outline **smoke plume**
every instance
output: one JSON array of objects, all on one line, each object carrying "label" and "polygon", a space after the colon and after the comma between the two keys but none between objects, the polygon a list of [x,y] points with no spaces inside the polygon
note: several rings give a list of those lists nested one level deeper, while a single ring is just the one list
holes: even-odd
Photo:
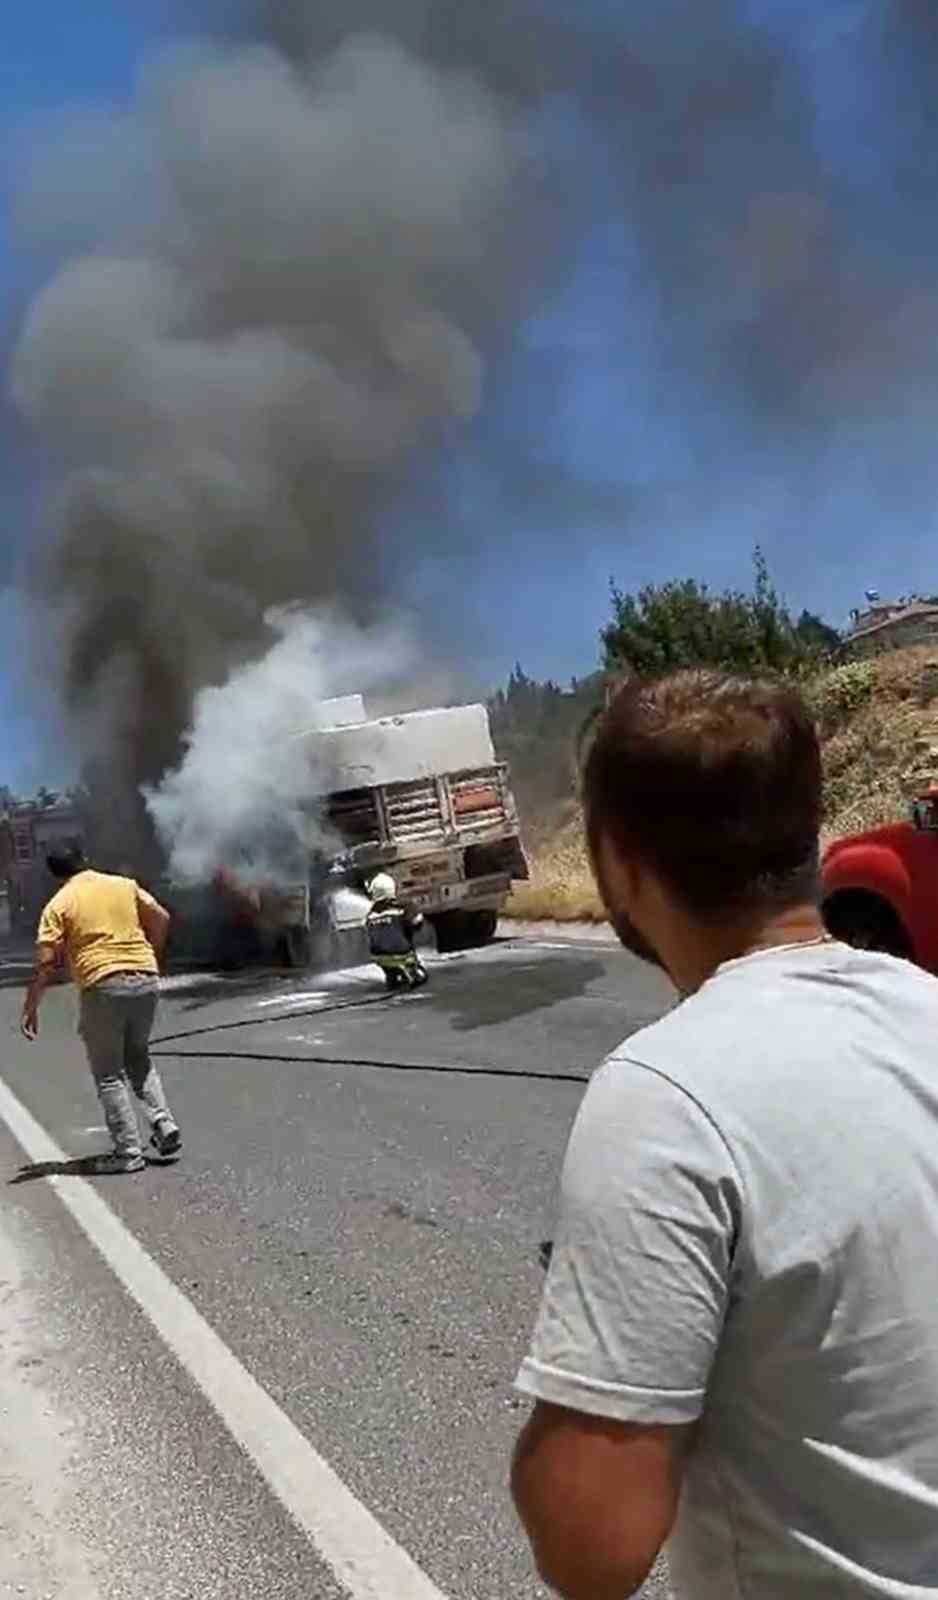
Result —
[{"label": "smoke plume", "polygon": [[[98,759],[123,794],[157,781],[178,756],[196,695],[264,647],[264,619],[273,605],[326,602],[363,626],[381,617],[400,553],[381,549],[375,525],[402,468],[478,407],[482,372],[481,342],[491,328],[493,302],[510,290],[529,168],[528,140],[519,117],[470,77],[423,64],[392,40],[358,35],[301,64],[261,45],[202,47],[175,54],[147,75],[129,114],[74,120],[34,153],[21,208],[35,241],[73,251],[27,316],[13,370],[14,397],[62,469],[62,485],[33,574],[49,637],[59,642],[62,698],[86,758]],[[206,769],[195,759],[210,701],[200,700],[184,773]],[[282,688],[280,646],[265,680]],[[245,717],[262,707],[246,693],[237,701]]]},{"label": "smoke plume", "polygon": [[[928,0],[884,0],[874,7],[804,8],[773,0],[664,0],[653,6],[625,6],[614,0],[495,0],[483,6],[440,0],[243,0],[241,24],[273,37],[295,58],[333,43],[347,27],[386,26],[410,49],[447,70],[469,68],[504,97],[538,111],[540,130],[566,190],[558,263],[564,283],[530,339],[491,378],[486,406],[453,474],[423,477],[417,489],[424,523],[445,523],[454,560],[467,544],[484,556],[475,590],[467,561],[461,595],[497,636],[512,621],[510,596],[523,550],[529,600],[553,602],[560,572],[596,551],[600,587],[611,569],[639,582],[651,551],[672,550],[673,572],[737,578],[758,540],[779,576],[812,605],[843,602],[863,561],[897,587],[936,582],[927,554],[938,484],[932,437],[938,390],[938,300],[934,288],[938,235],[933,198],[938,152],[938,23]],[[886,565],[896,534],[904,535],[902,571],[891,580]],[[484,533],[508,526],[511,545]]]},{"label": "smoke plume", "polygon": [[367,693],[387,679],[389,663],[404,667],[412,645],[403,632],[389,625],[369,631],[303,611],[271,612],[265,621],[277,640],[259,660],[236,669],[224,685],[199,690],[182,762],[146,798],[174,877],[181,882],[207,882],[222,868],[235,872],[242,884],[303,880],[311,851],[326,851],[330,843],[314,798],[328,791],[330,774],[322,768],[316,740],[302,736],[329,722],[321,702],[346,692]]},{"label": "smoke plume", "polygon": [[[602,578],[630,550],[672,541],[705,577],[711,550],[745,561],[756,539],[789,574],[839,565],[852,576],[864,550],[882,551],[884,529],[931,528],[938,478],[932,437],[938,382],[933,179],[938,73],[934,9],[917,0],[846,9],[835,27],[823,8],[697,0],[628,7],[608,0],[202,0],[196,8],[214,42],[169,59],[146,75],[132,111],[72,119],[23,163],[19,221],[34,244],[64,264],[28,316],[14,365],[15,393],[61,483],[34,569],[44,651],[57,639],[60,695],[84,754],[98,753],[125,796],[178,766],[196,695],[263,653],[265,613],[290,602],[327,603],[366,630],[403,596],[416,566],[437,567],[421,621],[430,633],[507,638],[516,623],[520,573],[529,616],[557,600],[541,573],[602,551]],[[544,166],[554,222],[542,223]],[[186,22],[195,8],[164,0]]]}]

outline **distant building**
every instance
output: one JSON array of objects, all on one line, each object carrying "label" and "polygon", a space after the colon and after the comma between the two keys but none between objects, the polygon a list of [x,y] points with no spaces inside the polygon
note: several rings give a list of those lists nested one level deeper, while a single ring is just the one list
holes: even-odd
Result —
[{"label": "distant building", "polygon": [[925,597],[913,596],[892,602],[883,602],[877,599],[863,610],[854,610],[851,615],[852,626],[844,641],[844,649],[851,655],[870,655],[915,644],[938,642],[938,596]]},{"label": "distant building", "polygon": [[40,801],[13,804],[0,820],[0,892],[5,891],[8,924],[10,932],[32,935],[42,908],[55,887],[45,864],[47,854],[55,848],[84,848],[84,831],[82,817],[76,804],[70,800],[52,800],[45,805]]}]

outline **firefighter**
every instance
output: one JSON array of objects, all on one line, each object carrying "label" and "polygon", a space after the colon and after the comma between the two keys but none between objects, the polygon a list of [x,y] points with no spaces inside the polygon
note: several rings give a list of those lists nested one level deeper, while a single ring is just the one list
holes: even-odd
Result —
[{"label": "firefighter", "polygon": [[419,959],[414,946],[415,935],[423,923],[422,914],[413,912],[398,901],[395,880],[389,874],[379,873],[367,887],[372,906],[365,920],[371,956],[383,972],[387,990],[415,989],[427,982],[428,974]]}]

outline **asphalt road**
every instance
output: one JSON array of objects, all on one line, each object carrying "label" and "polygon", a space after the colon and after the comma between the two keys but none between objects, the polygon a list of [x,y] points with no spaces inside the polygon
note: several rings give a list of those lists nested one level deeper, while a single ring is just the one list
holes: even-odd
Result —
[{"label": "asphalt road", "polygon": [[[665,982],[612,946],[528,939],[434,962],[428,989],[389,1001],[367,969],[299,980],[274,976],[170,979],[158,1022],[156,1054],[187,1142],[182,1162],[133,1177],[92,1182],[133,1236],[392,1538],[452,1600],[541,1594],[505,1494],[507,1460],[524,1412],[511,1388],[539,1297],[538,1243],[549,1235],[559,1162],[585,1080],[608,1050],[670,1003]],[[109,1597],[326,1597],[339,1592],[334,1579],[198,1389],[65,1210],[59,1193],[82,1176],[47,1177],[24,1168],[23,1152],[0,1124],[1,1216],[27,1260],[35,1384],[72,1430],[67,1515],[98,1559],[100,1593]],[[16,1032],[21,993],[13,971],[0,995],[0,1077],[67,1155],[79,1159],[104,1147],[99,1111],[75,1033],[75,999],[67,988],[46,998],[39,1044],[29,1048]]]}]

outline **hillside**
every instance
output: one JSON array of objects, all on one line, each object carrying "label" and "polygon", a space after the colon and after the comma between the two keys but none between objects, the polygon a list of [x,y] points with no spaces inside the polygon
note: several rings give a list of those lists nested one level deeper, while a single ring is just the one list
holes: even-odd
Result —
[{"label": "hillside", "polygon": [[[831,838],[903,815],[912,793],[938,779],[938,651],[932,646],[920,646],[865,661],[847,662],[821,671],[805,682],[805,692],[816,715],[821,735],[826,779],[825,837]],[[495,715],[496,738],[505,757],[513,762],[527,843],[532,857],[532,880],[514,893],[509,914],[525,919],[600,920],[604,916],[586,861],[575,787],[577,731],[600,695],[596,679],[567,692],[552,688],[552,732],[545,725],[525,737],[519,721],[513,724],[511,739]],[[533,705],[539,686],[527,684],[528,698]]]}]

